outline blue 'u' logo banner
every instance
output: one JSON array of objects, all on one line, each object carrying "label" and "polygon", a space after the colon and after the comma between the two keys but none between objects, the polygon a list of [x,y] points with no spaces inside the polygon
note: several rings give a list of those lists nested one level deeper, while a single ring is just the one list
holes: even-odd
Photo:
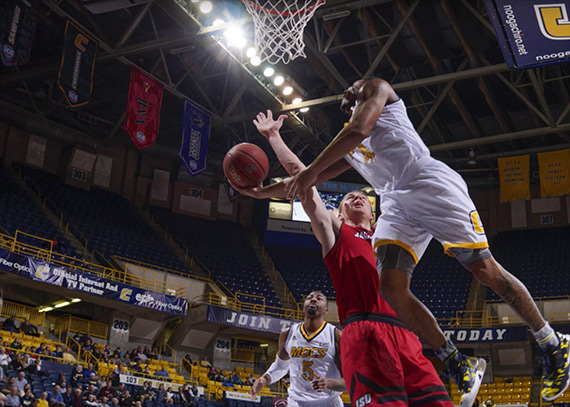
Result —
[{"label": "blue 'u' logo banner", "polygon": [[204,171],[207,167],[207,157],[211,118],[207,112],[189,101],[185,101],[183,120],[182,138],[180,150],[180,156],[187,169],[191,175],[197,175]]}]

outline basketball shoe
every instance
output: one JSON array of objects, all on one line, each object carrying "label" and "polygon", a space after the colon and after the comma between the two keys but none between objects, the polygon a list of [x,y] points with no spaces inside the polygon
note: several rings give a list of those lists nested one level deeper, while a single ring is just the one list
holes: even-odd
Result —
[{"label": "basketball shoe", "polygon": [[560,342],[558,347],[553,347],[545,351],[540,350],[543,354],[542,362],[543,364],[543,384],[541,392],[542,398],[547,401],[551,401],[563,394],[570,384],[570,354],[569,349],[570,335],[560,333],[556,332]]},{"label": "basketball shoe", "polygon": [[474,402],[480,387],[486,367],[486,362],[483,358],[468,357],[462,354],[457,351],[458,353],[450,356],[447,363],[450,374],[458,386],[461,395],[460,402],[462,407],[471,407]]}]

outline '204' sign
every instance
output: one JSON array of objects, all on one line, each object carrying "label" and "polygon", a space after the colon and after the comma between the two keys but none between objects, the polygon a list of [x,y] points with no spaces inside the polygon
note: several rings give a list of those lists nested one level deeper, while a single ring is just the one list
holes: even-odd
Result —
[{"label": "'204' sign", "polygon": [[228,340],[223,339],[219,339],[217,340],[216,341],[216,348],[215,346],[216,351],[222,352],[225,353],[230,352],[230,341]]}]

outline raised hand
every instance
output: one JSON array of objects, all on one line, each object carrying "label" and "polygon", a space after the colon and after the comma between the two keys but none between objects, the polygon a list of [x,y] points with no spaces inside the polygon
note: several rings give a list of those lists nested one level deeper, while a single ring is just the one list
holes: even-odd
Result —
[{"label": "raised hand", "polygon": [[254,382],[251,388],[251,399],[255,401],[255,396],[259,393],[266,384],[266,379],[262,376]]},{"label": "raised hand", "polygon": [[253,121],[253,122],[257,129],[264,137],[268,138],[279,131],[282,126],[284,118],[287,118],[287,115],[281,115],[274,121],[272,111],[268,109],[266,114],[260,112]]}]

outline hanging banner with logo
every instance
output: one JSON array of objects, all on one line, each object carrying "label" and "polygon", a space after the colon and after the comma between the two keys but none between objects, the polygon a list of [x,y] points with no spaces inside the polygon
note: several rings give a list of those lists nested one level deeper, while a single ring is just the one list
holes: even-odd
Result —
[{"label": "hanging banner with logo", "polygon": [[541,192],[541,197],[559,196],[560,195],[570,194],[570,149],[538,154],[539,169]]},{"label": "hanging banner with logo", "polygon": [[132,65],[131,72],[127,108],[123,124],[123,128],[129,135],[136,147],[141,150],[149,147],[155,144],[158,135],[160,118],[160,114],[163,92],[163,84]]},{"label": "hanging banner with logo", "polygon": [[570,59],[570,21],[568,15],[570,11],[570,4],[568,0],[555,2],[544,0],[484,0],[486,7],[507,64],[511,67],[522,69],[548,64],[563,62]]},{"label": "hanging banner with logo", "polygon": [[500,202],[515,201],[517,200],[530,199],[530,185],[529,181],[530,157],[529,155],[523,155],[498,159],[498,165],[500,181]]},{"label": "hanging banner with logo", "polygon": [[183,119],[182,140],[180,150],[180,156],[187,169],[192,176],[197,175],[202,172],[207,168],[207,158],[208,144],[210,132],[210,125],[211,119],[209,113],[187,100],[185,102]]},{"label": "hanging banner with logo", "polygon": [[93,84],[93,74],[98,42],[74,24],[68,20],[66,24],[63,52],[58,78],[58,85],[65,97],[70,107],[76,107],[84,105],[88,103],[91,95]]},{"label": "hanging banner with logo", "polygon": [[0,248],[0,270],[22,276],[36,281],[55,285],[60,287],[106,298],[167,313],[183,316],[187,314],[188,301],[180,297],[160,293],[131,286],[92,274],[80,272],[71,268],[58,266],[14,253]]},{"label": "hanging banner with logo", "polygon": [[0,0],[0,55],[2,62],[5,66],[21,65],[27,63],[30,57],[37,21],[37,8],[38,0]]}]

